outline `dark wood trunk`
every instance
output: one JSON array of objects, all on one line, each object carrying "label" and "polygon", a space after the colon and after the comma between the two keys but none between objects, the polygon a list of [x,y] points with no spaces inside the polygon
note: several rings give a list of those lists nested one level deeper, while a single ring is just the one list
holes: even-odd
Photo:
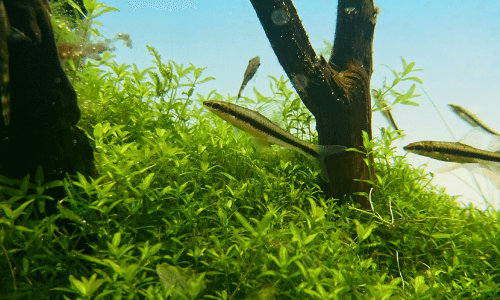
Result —
[{"label": "dark wood trunk", "polygon": [[[377,12],[372,0],[340,0],[338,6],[336,31],[332,56],[328,62],[322,56],[318,57],[311,45],[294,6],[291,0],[250,0],[253,6],[277,57],[297,92],[306,106],[316,118],[319,141],[321,145],[344,145],[348,147],[363,150],[362,131],[366,131],[371,139],[371,101],[369,87],[372,70],[372,45]],[[354,152],[345,152],[326,158],[330,182],[324,186],[325,196],[340,199],[342,203],[348,200],[347,196],[352,196],[354,201],[367,210],[371,205],[366,197],[352,194],[357,193],[369,193],[371,185],[358,180],[372,180],[375,170],[369,169],[364,160],[367,156]]]},{"label": "dark wood trunk", "polygon": [[[45,181],[63,179],[67,173],[74,174],[78,172],[93,178],[96,174],[93,157],[93,150],[85,133],[75,126],[81,117],[75,92],[60,63],[51,25],[49,8],[47,0],[2,0],[0,4],[0,45],[2,53],[0,60],[2,104],[2,114],[0,122],[0,174],[12,178],[22,178],[27,174],[34,175],[38,165],[43,166]],[[65,197],[62,188],[55,197]],[[53,204],[49,213],[56,211]]]}]

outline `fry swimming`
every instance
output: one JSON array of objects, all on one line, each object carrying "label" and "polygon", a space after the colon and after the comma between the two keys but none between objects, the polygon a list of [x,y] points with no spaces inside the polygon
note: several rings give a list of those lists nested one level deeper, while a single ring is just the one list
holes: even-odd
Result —
[{"label": "fry swimming", "polygon": [[257,56],[251,59],[250,59],[247,67],[244,74],[244,78],[239,91],[238,94],[238,100],[241,96],[241,94],[244,89],[249,81],[251,80],[257,71],[257,70],[260,65],[260,58],[261,57]]}]

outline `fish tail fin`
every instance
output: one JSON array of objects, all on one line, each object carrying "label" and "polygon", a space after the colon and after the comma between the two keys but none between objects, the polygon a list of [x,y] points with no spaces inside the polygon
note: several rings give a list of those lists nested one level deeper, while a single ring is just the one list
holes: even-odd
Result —
[{"label": "fish tail fin", "polygon": [[241,94],[246,86],[246,83],[243,83],[240,88],[240,90],[239,90],[237,99],[239,99],[241,96]]},{"label": "fish tail fin", "polygon": [[339,145],[313,145],[317,153],[318,153],[318,157],[314,157],[307,155],[307,156],[315,167],[320,171],[320,175],[325,182],[329,183],[330,181],[325,161],[326,157],[331,155],[340,153],[346,150],[347,147]]}]

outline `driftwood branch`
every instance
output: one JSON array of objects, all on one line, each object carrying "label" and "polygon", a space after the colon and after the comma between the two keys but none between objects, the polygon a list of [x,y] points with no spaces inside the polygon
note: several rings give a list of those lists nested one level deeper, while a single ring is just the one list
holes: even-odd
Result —
[{"label": "driftwood branch", "polygon": [[[0,175],[18,179],[30,174],[32,179],[38,166],[43,166],[45,181],[64,179],[67,173],[72,174],[79,172],[88,177],[94,177],[96,173],[93,156],[93,150],[85,133],[74,125],[80,120],[80,110],[78,106],[76,93],[65,73],[60,63],[50,19],[50,10],[47,0],[2,0],[0,4],[0,93],[2,100],[2,114],[0,118]],[[50,189],[51,196],[57,200],[65,196],[64,189]],[[46,206],[47,214],[56,212],[56,201],[49,201]]]},{"label": "driftwood branch", "polygon": [[[348,147],[363,150],[362,131],[366,131],[371,139],[371,100],[369,92],[369,84],[372,71],[372,43],[377,11],[374,7],[373,0],[363,0],[339,1],[336,32],[332,57],[328,63],[322,56],[318,57],[311,45],[295,8],[291,0],[250,0],[253,6],[275,53],[297,92],[306,106],[316,118],[320,145],[344,145]],[[330,181],[324,189],[327,196],[345,200],[345,196],[361,192],[368,194],[371,186],[359,180],[371,180],[374,173],[364,162],[365,156],[355,152],[346,152],[331,156],[327,160],[327,164]],[[353,196],[354,201],[364,208],[370,208],[368,200],[362,196]]]}]

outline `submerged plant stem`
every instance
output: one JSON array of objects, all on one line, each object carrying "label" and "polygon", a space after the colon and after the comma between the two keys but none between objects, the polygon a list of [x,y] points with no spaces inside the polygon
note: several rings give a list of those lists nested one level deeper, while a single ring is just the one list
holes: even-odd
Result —
[{"label": "submerged plant stem", "polygon": [[14,290],[17,292],[17,286],[15,276],[12,265],[9,258],[8,253],[6,249],[2,243],[2,247],[5,252],[6,257],[7,261],[8,262],[12,277],[14,286]]}]

